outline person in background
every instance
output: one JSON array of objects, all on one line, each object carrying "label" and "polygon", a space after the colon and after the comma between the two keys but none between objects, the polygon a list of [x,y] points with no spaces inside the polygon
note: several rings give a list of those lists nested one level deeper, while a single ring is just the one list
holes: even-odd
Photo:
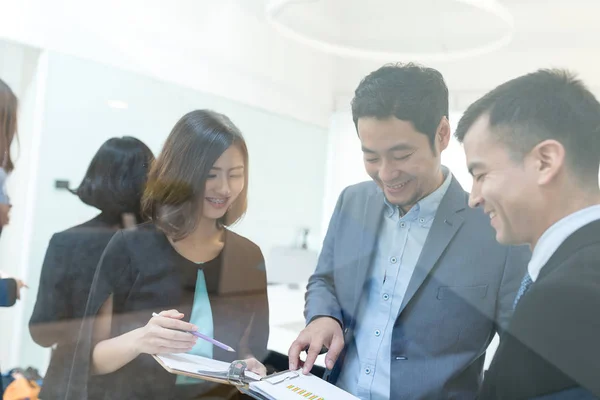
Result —
[{"label": "person in background", "polygon": [[20,292],[22,288],[26,288],[28,287],[22,280],[14,278],[0,276],[0,307],[9,307],[14,305],[18,299],[20,301]]},{"label": "person in background", "polygon": [[[9,86],[0,78],[0,236],[4,227],[9,224],[9,219],[10,210],[12,206],[6,190],[6,181],[8,176],[14,169],[14,164],[11,157],[11,145],[17,134],[18,99]],[[4,277],[0,275],[0,307],[8,307],[14,305],[17,300],[20,299],[21,289],[28,287],[22,280],[13,278]],[[3,386],[0,379],[0,397],[3,392]]]},{"label": "person in background", "polygon": [[[224,115],[208,110],[197,110],[184,115],[175,125],[151,169],[143,201],[143,211],[152,221],[133,230],[120,230],[110,241],[100,261],[91,293],[75,359],[75,375],[71,379],[68,399],[86,398],[85,382],[92,376],[103,378],[102,399],[232,399],[244,396],[234,387],[169,374],[151,355],[155,354],[187,352],[222,361],[246,360],[249,369],[264,376],[265,368],[259,360],[264,360],[269,330],[266,274],[262,252],[256,245],[228,228],[244,215],[247,205],[248,177],[248,154],[246,144],[238,128]],[[232,347],[236,353],[228,352],[188,333],[196,330]]]},{"label": "person in background", "polygon": [[474,399],[480,387],[486,350],[495,334],[502,331],[512,314],[512,304],[530,256],[529,248],[498,245],[484,211],[468,209],[468,196],[449,170],[441,164],[441,154],[447,148],[450,138],[448,90],[442,76],[437,70],[412,64],[385,65],[365,77],[356,89],[352,105],[353,118],[362,147],[365,169],[373,180],[348,187],[341,194],[330,222],[316,270],[308,283],[305,312],[307,325],[289,349],[290,369],[298,368],[300,352],[309,348],[303,372],[309,371],[323,346],[327,348],[326,365],[331,370],[326,379],[362,399]]},{"label": "person in background", "polygon": [[459,123],[455,135],[463,143],[469,170],[474,179],[469,202],[471,207],[483,209],[490,217],[490,224],[495,229],[497,241],[504,244],[529,244],[533,253],[515,303],[514,315],[486,373],[480,398],[485,400],[506,399],[583,400],[600,398],[600,324],[597,317],[600,307],[600,192],[598,181],[600,158],[600,103],[582,81],[565,70],[539,70],[500,85],[469,106]]},{"label": "person in background", "polygon": [[9,214],[11,206],[9,197],[6,191],[6,180],[8,176],[14,169],[14,165],[11,156],[10,150],[12,142],[17,136],[17,122],[18,100],[16,96],[8,85],[4,81],[0,79],[0,234],[4,226],[8,225],[9,221]]},{"label": "person in background", "polygon": [[78,329],[82,319],[96,268],[106,246],[116,231],[141,220],[141,198],[145,188],[149,167],[154,158],[150,149],[141,141],[132,137],[123,137],[108,139],[96,152],[79,187],[74,192],[83,203],[101,210],[99,215],[84,223],[53,235],[49,243],[41,272],[36,302],[29,324],[30,333],[35,342],[44,347],[54,346],[50,363],[44,381],[41,394],[42,398],[64,398],[73,358]]}]

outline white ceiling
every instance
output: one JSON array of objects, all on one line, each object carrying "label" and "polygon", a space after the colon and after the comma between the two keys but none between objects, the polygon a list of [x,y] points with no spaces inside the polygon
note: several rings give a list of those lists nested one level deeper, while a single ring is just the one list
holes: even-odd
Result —
[{"label": "white ceiling", "polygon": [[[105,0],[0,0],[0,10],[7,16],[0,25],[0,37],[39,47],[76,55],[217,94],[322,125],[327,125],[330,112],[337,100],[344,105],[360,79],[383,62],[336,57],[318,51],[284,38],[267,23],[264,13],[265,0]],[[494,53],[467,59],[444,62],[427,62],[444,74],[453,95],[453,107],[460,110],[475,97],[505,80],[541,67],[567,67],[578,72],[593,88],[600,88],[600,23],[600,0],[500,0],[514,17],[515,29],[513,40],[508,46]],[[503,33],[504,26],[488,15],[451,0],[313,0],[303,4],[318,13],[304,13],[303,19],[291,14],[283,15],[289,23],[343,44],[351,43],[378,50],[423,51],[455,50],[482,43]]]},{"label": "white ceiling", "polygon": [[[497,52],[468,59],[446,62],[432,62],[427,64],[442,71],[452,91],[468,99],[485,91],[506,80],[539,68],[550,67],[568,68],[579,73],[584,80],[598,92],[600,88],[600,25],[597,17],[600,13],[600,0],[500,0],[514,17],[515,29],[513,38],[510,44]],[[356,82],[367,72],[381,64],[380,62],[367,62],[346,59],[338,61],[338,73],[335,87],[338,92],[346,94],[352,92],[352,82]],[[472,29],[471,35],[479,36],[480,21],[465,22],[461,20],[462,26],[454,40],[461,41],[461,37]],[[454,26],[453,16],[445,14],[435,16]],[[424,29],[431,26],[430,22],[422,20]]]}]

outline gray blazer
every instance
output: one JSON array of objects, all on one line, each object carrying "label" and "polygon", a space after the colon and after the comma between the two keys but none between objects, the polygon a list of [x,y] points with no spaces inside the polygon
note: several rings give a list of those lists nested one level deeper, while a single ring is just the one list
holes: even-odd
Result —
[{"label": "gray blazer", "polygon": [[[528,247],[508,247],[498,244],[488,218],[481,210],[468,208],[468,195],[454,177],[439,207],[410,282],[392,332],[391,377],[390,399],[474,399],[481,384],[485,352],[495,333],[505,327],[512,313],[513,302],[531,254]],[[305,313],[307,323],[320,316],[331,316],[342,324],[346,346],[353,340],[353,328],[360,323],[355,317],[365,282],[376,250],[377,238],[384,208],[384,195],[374,182],[365,182],[346,188],[341,194],[330,222],[316,270],[307,286]],[[344,363],[344,351],[333,369],[324,377],[334,384]]]}]

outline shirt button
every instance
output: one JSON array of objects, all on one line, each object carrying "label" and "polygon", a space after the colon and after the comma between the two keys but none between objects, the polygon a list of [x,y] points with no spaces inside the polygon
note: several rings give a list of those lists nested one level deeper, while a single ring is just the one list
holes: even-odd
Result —
[{"label": "shirt button", "polygon": [[379,337],[381,333],[380,330],[375,330],[374,335],[375,333],[375,336]]},{"label": "shirt button", "polygon": [[397,258],[395,257],[391,257],[390,260],[391,263],[394,264],[397,262]]},{"label": "shirt button", "polygon": [[403,221],[400,225],[403,229],[406,225]]},{"label": "shirt button", "polygon": [[419,221],[419,222],[424,223],[425,221],[425,219],[424,218],[420,218]]},{"label": "shirt button", "polygon": [[384,292],[383,296],[382,296],[385,301],[389,300],[389,294],[385,293]]},{"label": "shirt button", "polygon": [[369,375],[371,373],[371,369],[369,368],[365,368],[365,374]]}]

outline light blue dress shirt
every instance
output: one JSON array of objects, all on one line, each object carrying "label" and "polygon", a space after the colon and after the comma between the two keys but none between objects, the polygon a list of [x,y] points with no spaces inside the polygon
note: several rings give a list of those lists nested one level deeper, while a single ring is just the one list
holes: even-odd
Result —
[{"label": "light blue dress shirt", "polygon": [[5,170],[1,167],[0,168],[0,203],[3,204],[10,204],[10,200],[7,193],[6,192],[6,188],[5,186],[8,175]]},{"label": "light blue dress shirt", "polygon": [[380,229],[377,242],[377,248],[370,274],[367,279],[365,290],[359,305],[357,323],[353,342],[349,344],[348,351],[337,385],[348,392],[364,400],[374,400],[389,399],[390,393],[391,345],[393,328],[417,262],[438,208],[451,182],[452,176],[448,168],[442,167],[445,179],[441,186],[428,196],[422,199],[405,214],[401,216],[398,208],[386,201],[385,213]]}]

